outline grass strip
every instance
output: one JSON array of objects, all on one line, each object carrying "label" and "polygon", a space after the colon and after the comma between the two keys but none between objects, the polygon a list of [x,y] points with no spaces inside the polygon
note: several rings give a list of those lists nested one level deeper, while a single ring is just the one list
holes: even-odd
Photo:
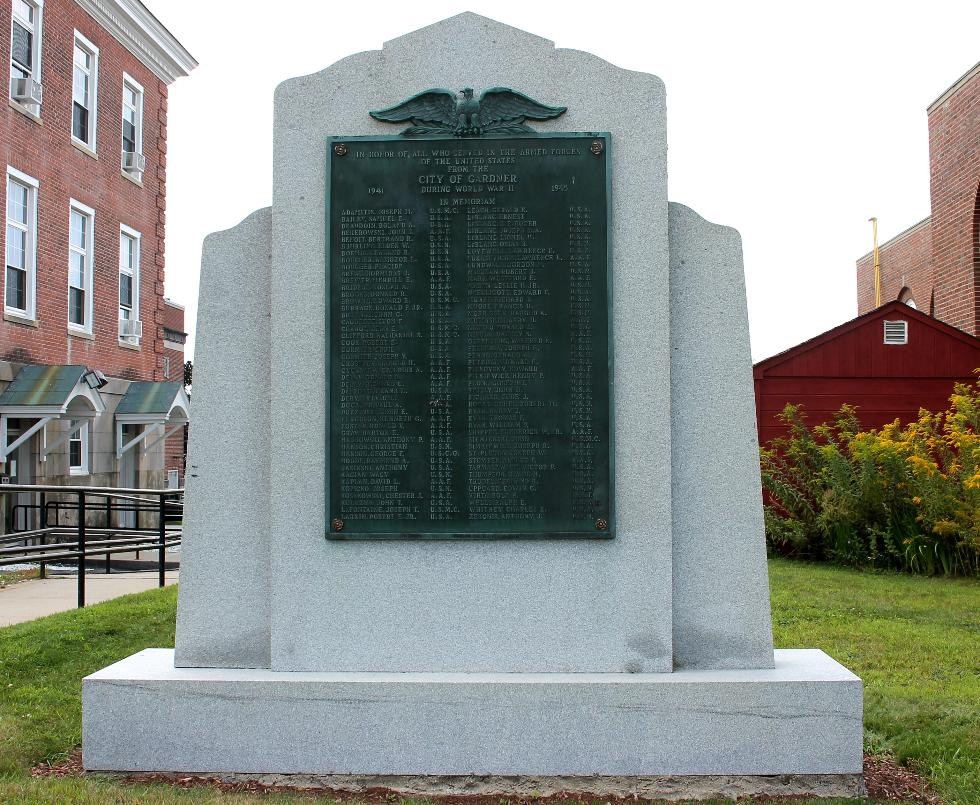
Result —
[{"label": "grass strip", "polygon": [[[887,573],[874,574],[776,559],[769,562],[776,647],[821,648],[865,679],[865,751],[893,757],[925,774],[948,805],[980,804],[980,582],[929,578]],[[43,760],[54,764],[67,757],[81,741],[80,678],[146,647],[165,647],[174,645],[176,587],[171,586],[0,629],[0,801],[97,803],[254,802],[255,795],[175,789],[162,785],[130,786],[108,779],[29,778],[30,767]],[[306,796],[262,795],[262,802],[310,801]]]}]

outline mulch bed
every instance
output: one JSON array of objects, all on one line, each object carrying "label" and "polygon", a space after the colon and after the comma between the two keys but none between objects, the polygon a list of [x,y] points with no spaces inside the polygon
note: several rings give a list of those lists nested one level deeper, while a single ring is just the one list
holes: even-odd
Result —
[{"label": "mulch bed", "polygon": [[[370,805],[390,805],[406,796],[390,789],[375,788],[354,792],[326,788],[316,789],[279,785],[267,785],[254,781],[228,782],[212,777],[193,775],[140,774],[120,777],[122,784],[161,783],[180,788],[207,788],[225,793],[293,794],[314,799],[327,795],[340,801]],[[864,772],[868,798],[875,800],[942,805],[942,801],[930,788],[924,777],[907,768],[900,766],[889,758],[866,756],[864,760]],[[560,805],[564,803],[594,803],[600,801],[608,805],[632,805],[654,802],[633,797],[600,797],[569,792],[565,795],[529,798],[514,796],[428,796],[414,797],[439,805]],[[39,764],[30,771],[33,777],[79,777],[85,775],[79,748],[65,760],[54,765]],[[792,797],[751,798],[752,803],[794,803],[802,800]]]},{"label": "mulch bed", "polygon": [[932,791],[924,777],[905,767],[900,766],[891,759],[864,755],[864,775],[869,797],[875,799],[905,801],[930,805],[941,805],[942,800]]}]

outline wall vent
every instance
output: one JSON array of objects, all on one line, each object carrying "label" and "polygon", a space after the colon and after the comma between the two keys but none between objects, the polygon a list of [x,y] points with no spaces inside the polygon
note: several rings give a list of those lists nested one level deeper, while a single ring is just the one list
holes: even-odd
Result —
[{"label": "wall vent", "polygon": [[903,320],[894,321],[884,320],[884,344],[889,345],[904,345],[908,343],[908,322]]}]

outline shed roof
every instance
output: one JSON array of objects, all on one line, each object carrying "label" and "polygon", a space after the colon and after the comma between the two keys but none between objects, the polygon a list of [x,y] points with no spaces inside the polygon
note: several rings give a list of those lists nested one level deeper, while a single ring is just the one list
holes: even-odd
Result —
[{"label": "shed roof", "polygon": [[[803,356],[817,352],[835,342],[858,337],[858,331],[881,319],[899,318],[908,320],[934,333],[933,337],[952,346],[956,345],[954,353],[969,356],[972,361],[980,347],[980,339],[899,301],[892,301],[788,349],[754,364],[754,377],[759,380],[775,370],[784,371],[791,370],[791,365],[795,366]],[[856,374],[875,375],[877,371],[865,372],[856,372]],[[809,371],[806,373],[820,375],[824,373]],[[830,374],[836,376],[836,370]]]}]

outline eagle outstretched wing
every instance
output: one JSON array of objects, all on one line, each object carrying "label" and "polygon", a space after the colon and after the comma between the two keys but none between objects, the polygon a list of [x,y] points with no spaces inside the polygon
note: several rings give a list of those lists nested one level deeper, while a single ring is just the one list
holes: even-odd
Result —
[{"label": "eagle outstretched wing", "polygon": [[480,98],[479,112],[480,124],[484,132],[528,131],[532,130],[522,122],[526,119],[546,120],[558,117],[566,111],[568,107],[552,107],[538,102],[520,92],[505,87],[495,87],[485,91]]},{"label": "eagle outstretched wing", "polygon": [[417,134],[452,131],[455,125],[457,104],[456,93],[443,89],[430,89],[417,94],[394,106],[386,109],[370,111],[370,116],[384,122],[398,122],[411,121],[413,125],[402,132],[402,134]]}]

